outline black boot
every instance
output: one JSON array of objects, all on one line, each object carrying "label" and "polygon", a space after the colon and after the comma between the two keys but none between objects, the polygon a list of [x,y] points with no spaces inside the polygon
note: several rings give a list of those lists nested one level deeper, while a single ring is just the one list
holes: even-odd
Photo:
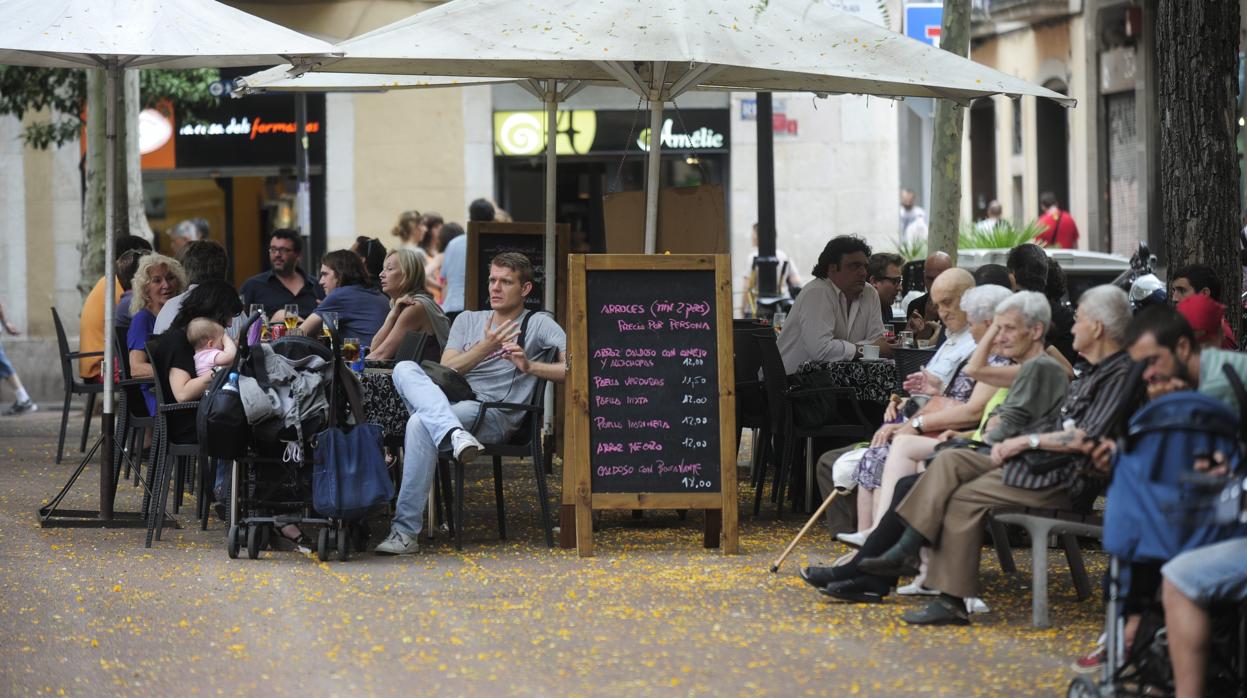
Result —
[{"label": "black boot", "polygon": [[918,572],[918,554],[923,545],[928,543],[923,536],[911,527],[907,527],[904,533],[897,543],[877,557],[864,559],[858,562],[858,567],[862,572],[883,577],[908,577],[915,576]]}]

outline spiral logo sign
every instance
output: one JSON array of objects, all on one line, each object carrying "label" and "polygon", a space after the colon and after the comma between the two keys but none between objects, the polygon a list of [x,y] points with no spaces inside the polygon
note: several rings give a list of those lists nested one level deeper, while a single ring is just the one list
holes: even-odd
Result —
[{"label": "spiral logo sign", "polygon": [[498,129],[497,138],[498,145],[507,155],[534,155],[543,152],[545,139],[542,119],[529,112],[515,112],[506,117]]},{"label": "spiral logo sign", "polygon": [[[514,112],[495,112],[494,117],[494,141],[496,154],[508,156],[531,156],[543,153],[545,148],[546,130],[545,113],[538,111],[518,111]],[[596,112],[591,110],[558,111],[556,151],[559,155],[585,154],[591,150],[596,136]]]}]

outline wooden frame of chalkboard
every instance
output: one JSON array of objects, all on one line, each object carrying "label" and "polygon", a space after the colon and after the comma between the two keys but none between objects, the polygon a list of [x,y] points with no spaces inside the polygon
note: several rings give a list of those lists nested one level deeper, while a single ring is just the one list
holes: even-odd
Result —
[{"label": "wooden frame of chalkboard", "polygon": [[[543,307],[545,269],[544,250],[545,223],[469,222],[465,276],[465,310],[488,310],[488,285],[489,260],[500,251],[518,251],[526,254],[537,269],[534,287],[525,304],[530,310],[549,309]],[[567,258],[571,226],[567,224],[556,224],[556,255],[559,262]],[[559,274],[556,278],[556,319],[562,322],[566,282]],[[552,268],[563,269],[561,263]]]},{"label": "wooden frame of chalkboard", "polygon": [[725,553],[738,553],[735,411],[730,259],[727,255],[571,255],[568,259],[568,395],[565,414],[567,434],[561,519],[564,548],[574,541],[581,557],[593,555],[592,510],[697,509],[706,510],[705,548],[722,546]]}]

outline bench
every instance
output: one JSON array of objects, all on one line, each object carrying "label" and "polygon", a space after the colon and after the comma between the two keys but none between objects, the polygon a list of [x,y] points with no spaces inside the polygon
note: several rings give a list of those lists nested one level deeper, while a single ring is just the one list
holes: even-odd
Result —
[{"label": "bench", "polygon": [[1092,594],[1077,537],[1081,536],[1102,539],[1103,519],[1097,514],[1081,514],[1067,511],[1021,507],[1004,507],[991,510],[988,519],[997,556],[1003,571],[1013,575],[1017,570],[1004,526],[1013,525],[1023,527],[1031,537],[1033,578],[1032,623],[1037,628],[1049,628],[1048,595],[1048,540],[1051,533],[1059,536],[1066,555],[1078,600],[1084,600]]}]

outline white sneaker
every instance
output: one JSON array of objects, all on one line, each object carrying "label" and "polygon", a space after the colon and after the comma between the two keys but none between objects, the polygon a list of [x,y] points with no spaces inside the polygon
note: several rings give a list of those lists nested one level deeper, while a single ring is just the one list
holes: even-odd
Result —
[{"label": "white sneaker", "polygon": [[25,401],[15,401],[12,405],[2,413],[6,416],[14,416],[36,411],[39,407],[30,398]]},{"label": "white sneaker", "polygon": [[373,550],[376,554],[387,555],[398,555],[415,554],[419,552],[419,545],[416,537],[410,537],[396,530],[391,530],[389,536]]},{"label": "white sneaker", "polygon": [[868,530],[850,533],[840,533],[835,536],[837,540],[853,547],[860,548],[864,543],[869,534]]},{"label": "white sneaker", "polygon": [[971,614],[980,614],[990,612],[990,608],[981,598],[975,597],[965,598],[966,611]]},{"label": "white sneaker", "polygon": [[916,581],[909,584],[896,588],[896,594],[904,596],[938,596],[940,591],[924,587],[920,582]]},{"label": "white sneaker", "polygon": [[469,464],[475,460],[484,446],[467,429],[458,429],[453,432],[451,436],[451,444],[455,458],[465,465]]}]

